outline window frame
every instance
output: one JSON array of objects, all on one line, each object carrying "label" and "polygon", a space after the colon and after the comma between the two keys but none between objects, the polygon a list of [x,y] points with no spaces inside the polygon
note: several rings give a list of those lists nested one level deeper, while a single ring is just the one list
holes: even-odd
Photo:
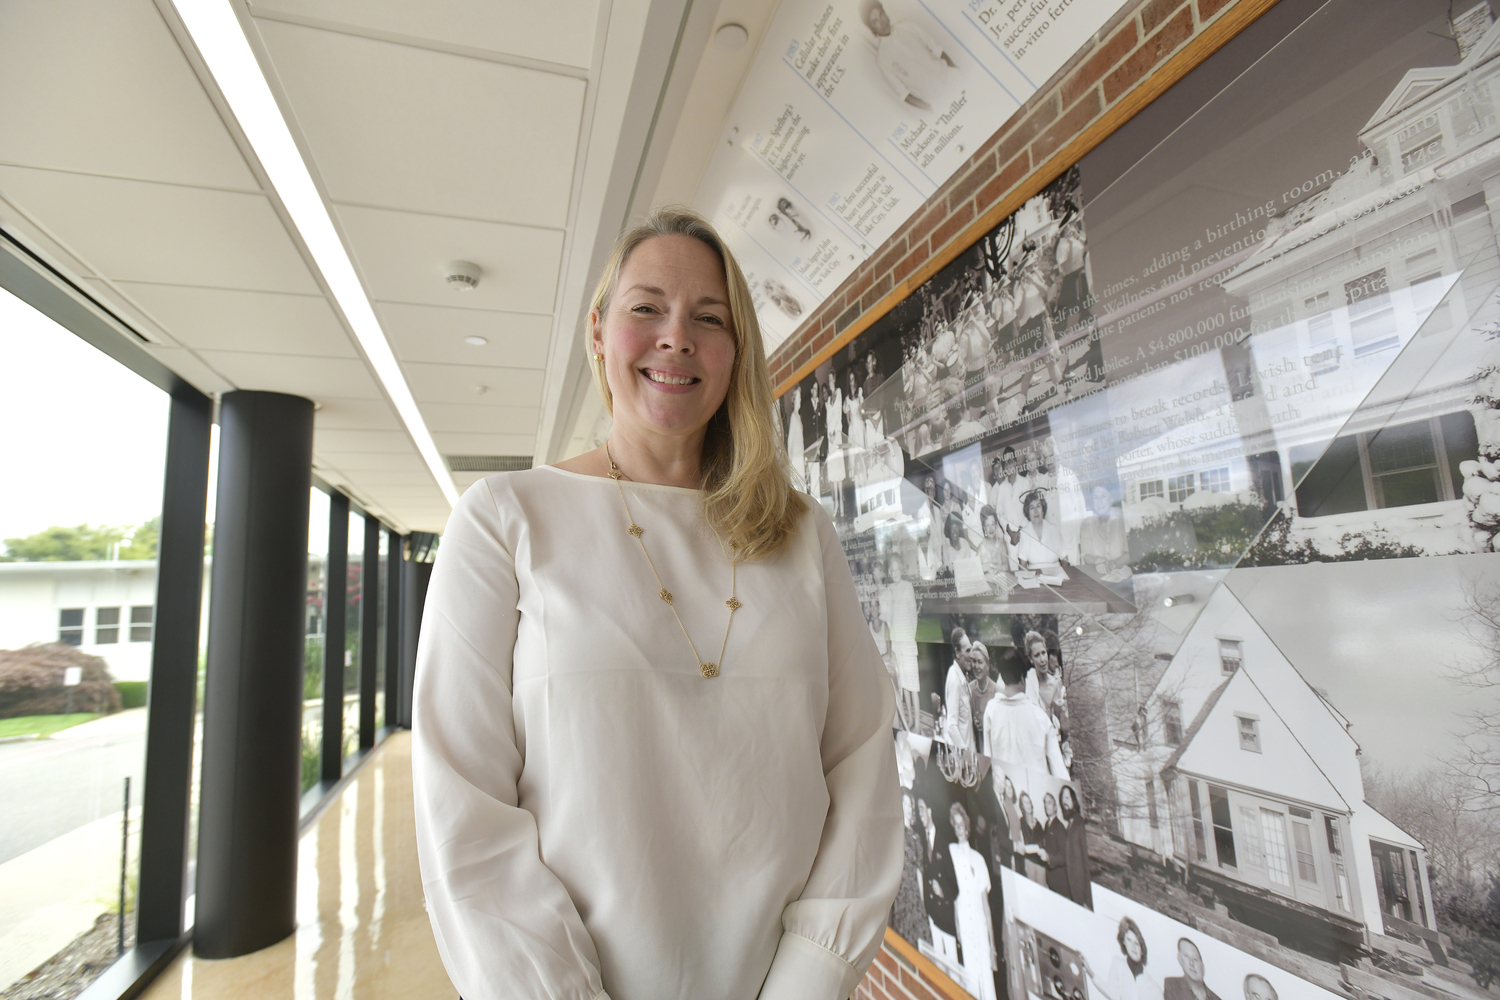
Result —
[{"label": "window frame", "polygon": [[1233,714],[1237,721],[1237,733],[1240,749],[1249,752],[1260,754],[1264,753],[1262,736],[1259,725],[1260,718],[1252,713],[1237,712]]}]

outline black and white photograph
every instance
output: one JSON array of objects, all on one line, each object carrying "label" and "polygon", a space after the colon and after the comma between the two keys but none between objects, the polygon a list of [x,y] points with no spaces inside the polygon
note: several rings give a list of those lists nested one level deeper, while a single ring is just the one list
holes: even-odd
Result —
[{"label": "black and white photograph", "polygon": [[1013,871],[1002,875],[1005,921],[1002,934],[1008,969],[1009,997],[1042,1000],[1271,1000],[1348,996],[1301,980],[1255,956],[1239,950],[1165,914],[1102,889],[1091,913]]}]

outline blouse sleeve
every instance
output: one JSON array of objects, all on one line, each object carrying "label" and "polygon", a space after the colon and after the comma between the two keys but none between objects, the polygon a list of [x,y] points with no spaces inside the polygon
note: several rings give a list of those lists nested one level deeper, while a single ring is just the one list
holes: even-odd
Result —
[{"label": "blouse sleeve", "polygon": [[604,997],[596,949],[565,887],[541,860],[534,816],[518,805],[517,783],[524,759],[516,738],[511,689],[513,652],[519,626],[518,587],[513,554],[504,543],[501,518],[488,483],[482,481],[469,488],[451,515],[430,581],[419,642],[414,683],[412,758],[418,853],[426,903],[442,962],[464,1000],[597,1000]]},{"label": "blouse sleeve", "polygon": [[894,696],[862,614],[846,559],[830,520],[815,504],[811,516],[818,518],[828,616],[828,705],[821,742],[822,763],[830,800],[819,849],[802,895],[783,910],[783,936],[759,996],[763,1000],[842,1000],[851,994],[878,950],[901,877],[904,860],[903,828],[892,731]]}]

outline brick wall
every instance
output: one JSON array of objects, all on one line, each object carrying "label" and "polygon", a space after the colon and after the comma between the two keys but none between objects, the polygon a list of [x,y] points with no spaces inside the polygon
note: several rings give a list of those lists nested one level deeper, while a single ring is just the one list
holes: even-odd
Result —
[{"label": "brick wall", "polygon": [[1127,5],[1021,108],[892,238],[876,250],[770,357],[772,383],[785,391],[1036,193],[1182,76],[1274,4],[1277,0],[1147,0]]},{"label": "brick wall", "polygon": [[968,1000],[969,995],[891,931],[887,930],[886,941],[854,995],[855,1000]]}]

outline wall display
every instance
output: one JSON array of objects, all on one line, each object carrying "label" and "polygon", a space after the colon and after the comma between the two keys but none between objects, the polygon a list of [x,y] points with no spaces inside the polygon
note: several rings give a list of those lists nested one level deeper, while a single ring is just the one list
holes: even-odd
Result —
[{"label": "wall display", "polygon": [[1487,5],[1409,0],[1330,0],[1202,99],[1122,169],[1117,133],[791,389],[780,400],[793,469],[835,520],[898,702],[896,740],[908,815],[908,865],[891,927],[974,996],[1068,998],[1489,997],[1500,982],[1500,644],[1500,303],[1500,34]]},{"label": "wall display", "polygon": [[971,0],[965,3],[932,3],[927,0],[841,0],[837,3],[788,0],[778,8],[730,115],[727,129],[693,202],[716,223],[746,270],[769,351],[773,349],[948,178],[1121,6],[1118,0],[1071,0],[1060,4],[1029,0]]}]

